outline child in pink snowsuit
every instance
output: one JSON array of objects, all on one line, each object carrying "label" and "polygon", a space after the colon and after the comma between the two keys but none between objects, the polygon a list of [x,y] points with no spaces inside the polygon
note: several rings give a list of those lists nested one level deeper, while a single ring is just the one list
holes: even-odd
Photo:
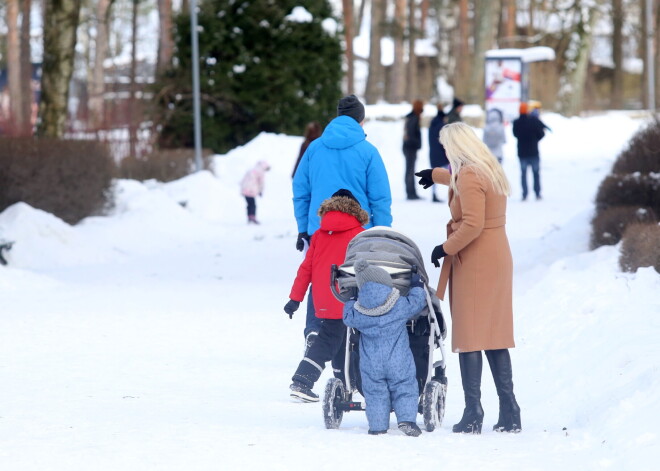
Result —
[{"label": "child in pink snowsuit", "polygon": [[264,180],[265,172],[270,170],[270,167],[268,163],[264,161],[259,161],[254,168],[253,168],[246,173],[241,183],[241,194],[246,198],[247,206],[248,224],[260,224],[256,219],[256,203],[255,198],[262,195],[264,184]]}]

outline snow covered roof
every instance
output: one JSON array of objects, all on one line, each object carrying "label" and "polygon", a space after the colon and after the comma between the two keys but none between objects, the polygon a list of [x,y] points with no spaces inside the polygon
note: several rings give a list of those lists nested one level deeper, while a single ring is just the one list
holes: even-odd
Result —
[{"label": "snow covered roof", "polygon": [[487,51],[485,55],[486,58],[520,58],[524,62],[532,62],[550,60],[555,60],[555,52],[552,48],[540,46],[538,47],[534,47],[522,49],[511,48],[505,49],[496,49]]}]

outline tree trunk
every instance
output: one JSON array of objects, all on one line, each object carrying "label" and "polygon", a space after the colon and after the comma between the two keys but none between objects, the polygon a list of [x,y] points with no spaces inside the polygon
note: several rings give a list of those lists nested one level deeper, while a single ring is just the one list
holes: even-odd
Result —
[{"label": "tree trunk", "polygon": [[92,79],[89,86],[89,104],[91,123],[92,128],[97,130],[103,126],[104,122],[104,108],[105,76],[104,61],[107,55],[109,35],[108,30],[108,24],[110,13],[110,8],[115,0],[98,0],[96,14],[96,26],[95,55],[92,75]]},{"label": "tree trunk", "polygon": [[345,52],[347,68],[346,79],[346,90],[348,95],[354,94],[354,65],[353,42],[354,35],[353,28],[354,24],[353,9],[353,0],[342,0],[343,5],[344,23],[344,31],[346,52]]},{"label": "tree trunk", "polygon": [[132,24],[131,47],[130,85],[129,110],[129,140],[130,156],[134,158],[137,157],[136,152],[137,136],[136,87],[136,81],[137,59],[136,53],[137,45],[137,27],[138,5],[140,0],[132,0]]},{"label": "tree trunk", "polygon": [[7,38],[7,56],[8,78],[8,86],[10,101],[10,110],[9,131],[11,135],[19,134],[21,129],[23,129],[25,120],[23,115],[22,100],[21,74],[20,43],[18,22],[19,10],[19,0],[8,0],[7,7],[7,25],[8,29]]},{"label": "tree trunk", "polygon": [[361,0],[357,18],[355,20],[356,27],[355,28],[355,35],[356,37],[360,35],[362,23],[364,17],[364,13],[365,7],[367,0]]},{"label": "tree trunk", "polygon": [[394,47],[394,60],[392,66],[391,74],[390,101],[393,103],[400,103],[404,98],[405,73],[406,73],[404,58],[404,36],[406,12],[406,0],[395,0],[394,27],[393,37]]},{"label": "tree trunk", "polygon": [[656,72],[654,76],[655,80],[655,110],[657,111],[660,107],[660,36],[660,1],[656,0],[655,3],[654,13],[655,17],[655,36],[654,40],[655,50],[655,70]]},{"label": "tree trunk", "polygon": [[420,23],[420,32],[421,38],[425,36],[427,17],[428,19],[429,1],[430,0],[421,0],[420,9],[421,14]]},{"label": "tree trunk", "polygon": [[41,101],[39,111],[40,120],[38,134],[45,137],[62,137],[65,131],[69,90],[69,84],[73,71],[77,29],[81,4],[81,0],[44,0],[44,13],[43,42],[44,46],[41,88]]},{"label": "tree trunk", "polygon": [[516,0],[505,0],[505,5],[503,9],[504,15],[505,15],[503,29],[503,33],[500,39],[500,48],[508,48],[515,47],[515,39],[517,35],[516,20]]},{"label": "tree trunk", "polygon": [[156,75],[162,74],[171,64],[174,48],[174,44],[172,34],[173,25],[172,18],[172,0],[158,0],[159,27],[158,50],[156,69]]},{"label": "tree trunk", "polygon": [[612,45],[613,74],[612,79],[612,90],[610,107],[614,109],[621,109],[623,105],[623,80],[624,76],[623,63],[623,38],[622,31],[624,19],[623,6],[623,0],[613,0],[612,5],[612,24],[613,28]]},{"label": "tree trunk", "polygon": [[415,45],[418,34],[418,30],[415,23],[416,15],[416,9],[415,0],[409,0],[408,5],[408,58],[406,82],[406,96],[408,101],[412,103],[414,99],[418,99],[417,74],[417,59],[415,51]]},{"label": "tree trunk", "polygon": [[32,81],[32,67],[31,56],[30,33],[31,24],[30,17],[32,0],[22,0],[21,17],[20,63],[21,83],[21,104],[23,120],[23,125],[19,131],[21,135],[31,135],[33,122],[32,117],[33,94],[31,85]]},{"label": "tree trunk", "polygon": [[585,85],[593,36],[593,27],[596,17],[596,6],[583,6],[579,0],[575,6],[577,13],[578,20],[572,40],[573,44],[568,48],[565,66],[562,76],[560,90],[561,111],[568,116],[578,115],[582,111]]},{"label": "tree trunk", "polygon": [[456,97],[463,96],[467,93],[469,70],[470,51],[469,50],[470,24],[468,14],[468,0],[459,0],[458,29],[458,45],[456,53],[456,72],[453,78],[454,94]]},{"label": "tree trunk", "polygon": [[474,52],[472,55],[471,73],[468,81],[469,85],[468,93],[465,97],[469,103],[477,103],[483,105],[484,101],[484,61],[485,52],[491,48],[495,41],[496,35],[496,26],[500,9],[500,4],[499,0],[475,0],[475,11],[476,15],[474,28],[475,32],[474,45]]},{"label": "tree trunk", "polygon": [[365,99],[368,104],[373,104],[383,97],[384,82],[382,61],[381,58],[381,42],[383,26],[386,10],[385,0],[372,0],[371,10],[370,50],[368,63],[369,67],[365,95]]}]

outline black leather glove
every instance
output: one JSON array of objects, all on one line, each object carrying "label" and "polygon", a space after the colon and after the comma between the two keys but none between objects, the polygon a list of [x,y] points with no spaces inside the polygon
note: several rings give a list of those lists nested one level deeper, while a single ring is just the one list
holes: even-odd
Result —
[{"label": "black leather glove", "polygon": [[432,179],[432,175],[433,169],[425,169],[414,174],[419,177],[420,177],[419,184],[420,185],[425,189],[431,187],[434,183]]},{"label": "black leather glove", "polygon": [[302,232],[298,234],[298,236],[296,244],[296,248],[297,250],[302,252],[304,248],[304,242],[302,241],[306,240],[309,244],[310,236],[306,233],[308,232]]},{"label": "black leather glove", "polygon": [[300,302],[292,300],[289,300],[284,307],[284,310],[289,316],[291,320],[294,313],[299,307],[300,306]]},{"label": "black leather glove", "polygon": [[439,260],[447,255],[447,254],[444,250],[442,243],[441,245],[436,246],[433,250],[431,256],[431,260],[435,267],[439,267],[440,265]]},{"label": "black leather glove", "polygon": [[410,289],[417,287],[423,288],[424,284],[422,280],[420,275],[418,273],[414,273],[411,275],[410,284]]}]

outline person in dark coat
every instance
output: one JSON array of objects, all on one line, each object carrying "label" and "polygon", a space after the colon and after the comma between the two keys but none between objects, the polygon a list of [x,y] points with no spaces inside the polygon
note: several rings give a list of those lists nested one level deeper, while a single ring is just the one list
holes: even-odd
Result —
[{"label": "person in dark coat", "polygon": [[321,204],[318,213],[321,218],[321,225],[311,238],[311,243],[304,260],[299,268],[284,311],[291,316],[298,309],[310,284],[312,285],[314,312],[320,321],[320,329],[316,338],[309,346],[292,379],[290,396],[305,402],[317,402],[320,398],[311,390],[319,378],[326,363],[331,360],[336,377],[345,381],[343,374],[346,329],[342,320],[343,304],[334,297],[331,290],[331,268],[332,264],[341,265],[344,261],[348,244],[354,236],[363,231],[363,226],[369,222],[369,216],[349,190],[340,189]]},{"label": "person in dark coat", "polygon": [[413,104],[413,109],[405,118],[403,142],[403,151],[406,163],[405,170],[405,183],[407,198],[409,200],[416,200],[420,199],[416,192],[416,188],[414,175],[415,171],[415,164],[417,156],[417,151],[422,147],[420,124],[420,118],[423,111],[423,102],[419,100],[415,100]]},{"label": "person in dark coat", "polygon": [[397,288],[394,288],[391,277],[385,270],[362,259],[358,259],[354,266],[358,289],[357,300],[350,300],[344,305],[343,318],[345,324],[360,331],[360,368],[363,390],[367,406],[366,411],[369,424],[369,434],[374,435],[386,433],[389,427],[390,411],[394,409],[399,429],[409,436],[419,436],[422,432],[416,424],[419,391],[417,382],[415,365],[410,346],[406,322],[418,314],[426,305],[426,295],[419,275],[415,272],[411,278],[410,289],[407,296],[402,296]]},{"label": "person in dark coat", "polygon": [[[432,120],[429,127],[428,137],[429,139],[429,153],[431,168],[441,167],[446,169],[449,164],[444,148],[439,140],[439,135],[440,131],[445,124],[446,116],[444,112],[442,103],[438,103],[437,108],[437,115]],[[437,197],[435,184],[432,189],[432,202],[442,202],[442,200]]]},{"label": "person in dark coat", "polygon": [[298,157],[294,166],[292,174],[292,179],[295,175],[295,173],[302,158],[310,143],[322,135],[323,130],[321,125],[317,121],[313,121],[308,123],[305,129],[304,136],[304,140],[300,148]]},{"label": "person in dark coat", "polygon": [[462,122],[461,114],[464,104],[460,99],[454,97],[452,104],[452,108],[448,114],[447,117],[446,123],[449,124],[456,122]]},{"label": "person in dark coat", "polygon": [[533,177],[533,187],[537,200],[541,200],[540,167],[540,158],[538,144],[545,134],[543,123],[537,118],[528,115],[528,104],[524,102],[520,104],[520,116],[513,123],[512,131],[517,140],[517,149],[521,167],[522,200],[525,201],[528,195],[527,174],[527,169],[531,166]]}]

